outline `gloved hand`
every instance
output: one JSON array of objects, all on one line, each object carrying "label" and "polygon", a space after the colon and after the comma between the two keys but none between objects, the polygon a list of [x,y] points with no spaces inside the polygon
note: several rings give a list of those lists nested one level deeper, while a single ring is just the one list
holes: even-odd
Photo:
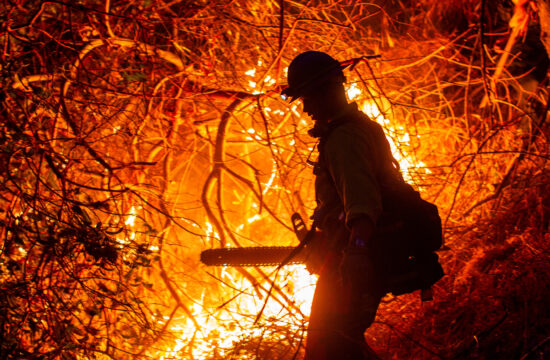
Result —
[{"label": "gloved hand", "polygon": [[315,231],[313,237],[304,249],[306,258],[306,267],[308,271],[312,274],[320,274],[322,268],[326,261],[329,254],[331,250],[330,237],[325,233],[321,231]]},{"label": "gloved hand", "polygon": [[369,252],[366,246],[358,246],[352,245],[347,247],[344,251],[340,266],[342,281],[344,286],[358,287],[362,288],[368,285],[369,281],[369,277],[373,276],[373,271],[371,261],[369,261]]},{"label": "gloved hand", "polygon": [[360,247],[367,247],[372,236],[374,229],[374,224],[368,217],[364,216],[353,220],[351,224],[351,232],[348,244],[348,246],[353,247],[353,246]]},{"label": "gloved hand", "polygon": [[348,242],[348,246],[344,250],[340,268],[343,284],[345,286],[350,286],[364,288],[368,287],[373,282],[374,270],[372,262],[372,254],[370,252],[371,247],[369,243],[374,227],[370,219],[366,217],[361,217],[352,222],[351,234]]}]

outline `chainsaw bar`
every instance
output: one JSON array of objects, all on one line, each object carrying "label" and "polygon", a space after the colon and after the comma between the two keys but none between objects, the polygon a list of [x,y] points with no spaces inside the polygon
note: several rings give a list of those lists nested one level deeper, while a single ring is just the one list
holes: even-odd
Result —
[{"label": "chainsaw bar", "polygon": [[[217,249],[211,249],[201,252],[200,259],[203,264],[211,266],[252,266],[256,267],[263,266],[277,266],[288,257],[295,247],[286,247],[266,246],[264,247],[223,248]],[[297,264],[305,262],[304,252],[299,252],[290,260],[289,264]]]},{"label": "chainsaw bar", "polygon": [[[297,247],[271,246],[263,246],[259,247],[223,248],[206,250],[201,252],[200,259],[203,264],[210,266],[275,266],[280,265],[284,260],[286,264],[296,264],[305,263],[306,257],[305,252],[297,249]],[[308,232],[307,228],[302,218],[298,213],[294,213],[291,217],[294,233],[302,243]],[[297,252],[295,253],[290,260],[288,258],[293,251]],[[305,245],[301,244],[302,248]]]}]

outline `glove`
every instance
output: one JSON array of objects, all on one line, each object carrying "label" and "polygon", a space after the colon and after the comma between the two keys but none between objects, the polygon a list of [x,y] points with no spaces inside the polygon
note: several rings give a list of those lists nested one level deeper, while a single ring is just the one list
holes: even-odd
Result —
[{"label": "glove", "polygon": [[351,224],[351,232],[347,247],[344,251],[340,269],[344,286],[357,286],[361,288],[368,286],[370,281],[369,277],[372,278],[374,274],[371,257],[369,242],[371,238],[374,226],[371,220],[366,215],[353,220]]},{"label": "glove", "polygon": [[348,244],[348,246],[363,247],[368,247],[370,241],[374,230],[374,226],[373,222],[369,218],[365,216],[361,216],[361,217],[354,219],[351,224],[351,232]]},{"label": "glove", "polygon": [[374,273],[371,261],[369,261],[369,252],[365,243],[361,238],[356,238],[353,244],[350,244],[344,251],[340,266],[342,280],[343,286],[361,289],[368,287],[369,284]]},{"label": "glove", "polygon": [[313,236],[313,239],[308,243],[304,249],[306,256],[306,261],[305,261],[307,270],[312,274],[320,274],[322,268],[326,261],[327,256],[331,249],[330,247],[329,238],[326,234],[320,231],[316,231]]}]

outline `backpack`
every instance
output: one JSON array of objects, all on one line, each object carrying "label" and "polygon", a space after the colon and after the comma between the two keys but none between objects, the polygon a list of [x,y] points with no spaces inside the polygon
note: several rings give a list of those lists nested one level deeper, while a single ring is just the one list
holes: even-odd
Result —
[{"label": "backpack", "polygon": [[[376,256],[380,265],[380,270],[384,277],[387,292],[399,295],[417,290],[427,290],[445,275],[435,252],[441,247],[443,242],[442,225],[437,206],[421,198],[420,194],[402,178],[399,172],[399,165],[393,157],[382,128],[374,121],[363,115],[361,121],[371,131],[376,132],[380,143],[375,145],[385,149],[383,155],[377,175],[381,193],[383,211],[379,219],[373,237],[378,238],[376,242],[379,246]],[[340,122],[331,126],[323,135],[319,147],[321,153],[329,133],[344,122]]]},{"label": "backpack", "polygon": [[441,247],[443,242],[441,219],[439,215],[437,206],[421,198],[420,194],[416,191],[410,185],[403,181],[402,185],[392,189],[382,189],[383,212],[377,226],[374,236],[378,238],[380,246],[379,252],[382,259],[388,292],[398,295],[418,290],[428,289],[436,282],[443,277],[444,273],[435,251]]}]

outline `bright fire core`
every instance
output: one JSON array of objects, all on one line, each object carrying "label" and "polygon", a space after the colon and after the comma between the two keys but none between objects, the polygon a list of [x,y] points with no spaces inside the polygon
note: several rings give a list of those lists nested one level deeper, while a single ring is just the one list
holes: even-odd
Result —
[{"label": "bright fire core", "polygon": [[[181,351],[192,343],[192,348],[186,350],[196,359],[206,359],[215,352],[223,358],[238,342],[250,337],[260,337],[266,334],[264,327],[265,321],[260,320],[257,326],[253,326],[255,315],[260,312],[264,303],[264,299],[260,299],[252,290],[252,286],[244,277],[232,275],[226,268],[222,272],[224,281],[234,287],[248,290],[225,307],[219,310],[206,308],[198,304],[192,306],[193,313],[201,325],[201,329],[197,330],[192,322],[187,320],[180,324],[172,327],[172,332],[181,336],[176,342],[175,346],[160,359],[178,359],[181,355]],[[294,304],[301,313],[289,314],[289,310],[284,307],[278,302],[271,299],[267,302],[262,318],[268,319],[270,325],[284,326],[295,332],[302,332],[305,328],[304,317],[309,316],[310,307],[317,276],[309,274],[304,265],[293,265],[287,267],[280,272],[277,284],[290,294]],[[230,294],[228,299],[234,295]],[[241,357],[231,357],[236,359]]]},{"label": "bright fire core", "polygon": [[[178,337],[174,345],[160,359],[179,359],[187,355],[195,359],[224,358],[234,349],[236,344],[247,339],[267,336],[265,325],[285,327],[291,332],[304,336],[317,277],[308,273],[304,265],[291,265],[282,269],[278,274],[276,283],[288,296],[293,309],[289,309],[288,302],[281,301],[279,295],[275,294],[265,304],[265,292],[256,292],[253,284],[233,268],[223,268],[218,274],[221,281],[220,286],[227,288],[225,298],[219,299],[220,307],[214,308],[205,304],[205,289],[200,299],[195,301],[190,308],[194,317],[202,327],[198,330],[193,322],[183,315],[171,323],[170,332]],[[346,88],[349,101],[356,101],[363,112],[383,126],[394,155],[400,164],[402,173],[410,181],[410,170],[425,165],[412,159],[402,150],[409,145],[410,137],[403,127],[393,124],[388,118],[388,110],[380,103],[365,99],[360,88],[354,82]],[[275,188],[277,169],[274,162],[271,176],[263,189],[263,195]],[[238,232],[245,226],[262,218],[257,213],[247,218],[237,229]],[[247,141],[259,140],[256,130],[252,128],[244,131]],[[206,220],[207,238],[211,240],[218,238],[211,224]],[[260,94],[260,88],[257,82],[249,80],[249,90]],[[263,112],[284,115],[284,110],[264,108]],[[231,359],[250,359],[248,355],[240,355],[231,353]],[[252,79],[257,75],[254,68],[244,74]],[[274,267],[262,269],[270,276],[274,276]],[[298,115],[295,105],[291,105],[286,111]],[[263,309],[262,318],[253,326],[256,316]],[[263,281],[264,290],[269,287],[269,282]],[[277,334],[268,334],[273,338],[277,339]],[[268,86],[274,81],[270,77]],[[167,319],[155,319],[161,322]],[[289,145],[294,145],[294,139]],[[307,123],[302,119],[301,124]]]}]

